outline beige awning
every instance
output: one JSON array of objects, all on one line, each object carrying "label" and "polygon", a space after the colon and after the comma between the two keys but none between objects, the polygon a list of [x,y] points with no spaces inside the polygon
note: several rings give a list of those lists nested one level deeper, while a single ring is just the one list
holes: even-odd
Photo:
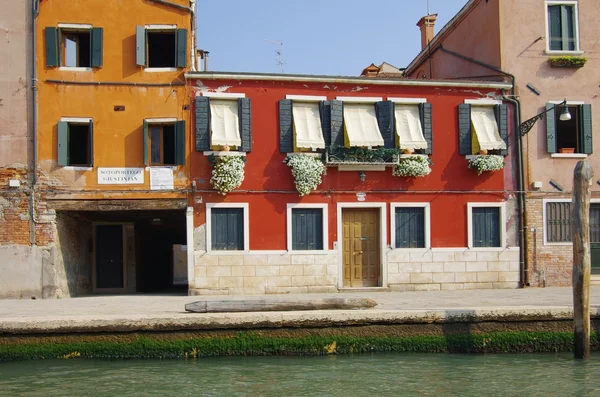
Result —
[{"label": "beige awning", "polygon": [[496,121],[493,107],[487,106],[471,106],[471,117],[472,125],[478,141],[480,149],[485,150],[495,150],[506,149],[506,144],[499,135],[498,126]]},{"label": "beige awning", "polygon": [[400,149],[427,149],[427,143],[423,135],[422,127],[420,119],[420,114],[418,105],[410,105],[396,104],[395,109],[395,118],[396,132],[399,138],[399,145]]},{"label": "beige awning", "polygon": [[344,122],[346,134],[351,147],[364,147],[383,146],[384,142],[379,129],[374,104],[352,103],[344,103]]},{"label": "beige awning", "polygon": [[210,103],[211,119],[211,129],[212,133],[211,138],[211,145],[241,146],[238,111],[238,104],[237,100],[219,100],[211,98]]},{"label": "beige awning", "polygon": [[310,149],[325,148],[325,144],[322,129],[318,102],[293,102],[293,116],[295,143],[295,146],[299,148],[308,148]]}]

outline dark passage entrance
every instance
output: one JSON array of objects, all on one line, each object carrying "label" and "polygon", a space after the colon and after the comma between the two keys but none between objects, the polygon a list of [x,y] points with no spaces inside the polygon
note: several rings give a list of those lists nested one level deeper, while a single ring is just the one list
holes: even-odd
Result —
[{"label": "dark passage entrance", "polygon": [[124,288],[124,276],[123,225],[102,225],[96,225],[95,234],[96,243],[95,247],[96,263],[95,271],[96,289],[120,289]]}]

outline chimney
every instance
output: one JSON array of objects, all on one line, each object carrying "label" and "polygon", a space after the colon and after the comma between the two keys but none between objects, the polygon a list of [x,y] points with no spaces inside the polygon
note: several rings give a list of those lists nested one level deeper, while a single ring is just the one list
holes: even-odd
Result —
[{"label": "chimney", "polygon": [[206,51],[201,49],[197,49],[196,51],[197,67],[199,71],[201,62],[201,60],[204,60],[204,64],[203,71],[208,71],[208,61],[209,51]]},{"label": "chimney", "polygon": [[422,48],[425,48],[434,37],[434,28],[435,22],[437,18],[437,14],[431,14],[421,18],[416,25],[420,28],[421,34],[421,42]]}]

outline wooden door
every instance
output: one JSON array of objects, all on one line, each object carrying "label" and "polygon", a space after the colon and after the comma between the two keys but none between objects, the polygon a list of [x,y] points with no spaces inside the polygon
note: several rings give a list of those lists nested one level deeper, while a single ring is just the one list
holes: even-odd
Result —
[{"label": "wooden door", "polygon": [[379,286],[380,270],[381,266],[380,253],[380,236],[379,209],[342,209],[342,227],[343,231],[342,240],[344,275],[344,287],[374,287]]},{"label": "wooden door", "polygon": [[124,290],[126,286],[126,275],[124,263],[124,237],[122,224],[97,224],[95,227],[95,251],[94,290],[98,292],[120,292]]}]

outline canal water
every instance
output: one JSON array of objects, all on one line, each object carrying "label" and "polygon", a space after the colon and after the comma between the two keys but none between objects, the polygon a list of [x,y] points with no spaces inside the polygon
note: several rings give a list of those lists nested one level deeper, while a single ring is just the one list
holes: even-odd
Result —
[{"label": "canal water", "polygon": [[600,359],[593,358],[588,362],[574,361],[571,353],[557,354],[490,355],[394,354],[356,355],[315,357],[226,357],[189,360],[95,360],[75,359],[0,363],[0,396],[111,396],[317,396],[512,396],[600,396]]}]

